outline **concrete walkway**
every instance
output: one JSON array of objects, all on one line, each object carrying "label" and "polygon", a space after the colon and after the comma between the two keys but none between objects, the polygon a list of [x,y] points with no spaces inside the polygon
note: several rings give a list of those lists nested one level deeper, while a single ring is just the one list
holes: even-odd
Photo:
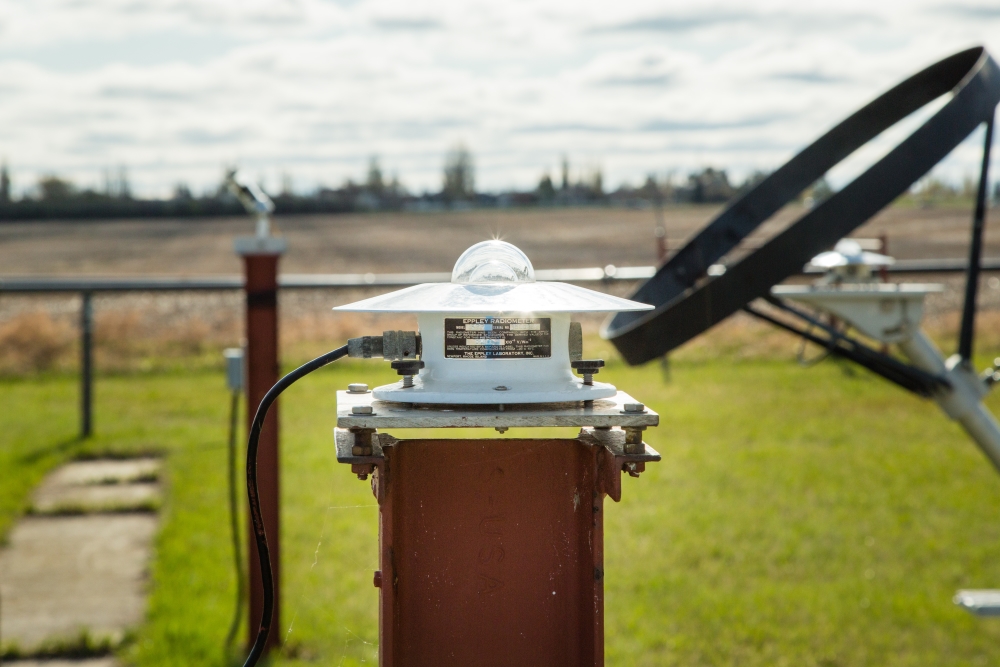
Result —
[{"label": "concrete walkway", "polygon": [[[0,552],[0,634],[4,647],[16,646],[20,653],[27,655],[58,645],[71,646],[84,632],[91,641],[117,643],[143,620],[148,564],[157,524],[155,510],[160,503],[159,461],[155,459],[125,460],[99,460],[69,463],[49,475],[32,495],[32,512],[12,528],[8,545]],[[95,667],[109,667],[115,663],[109,658],[79,661],[44,661],[46,667],[74,664]],[[35,663],[23,661],[15,664],[26,667]]]}]

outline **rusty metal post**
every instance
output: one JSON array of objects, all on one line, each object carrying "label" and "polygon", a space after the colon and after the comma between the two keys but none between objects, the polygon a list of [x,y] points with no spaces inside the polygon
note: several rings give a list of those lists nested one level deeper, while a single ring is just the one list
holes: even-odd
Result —
[{"label": "rusty metal post", "polygon": [[[237,238],[236,251],[244,258],[246,305],[246,362],[247,427],[249,431],[257,407],[267,392],[279,379],[277,285],[278,260],[284,249],[284,240],[271,237]],[[280,644],[280,594],[281,568],[279,495],[280,491],[278,402],[269,411],[260,436],[258,455],[258,482],[262,514],[269,545],[274,581],[274,614],[266,651]],[[258,558],[252,530],[248,530],[249,596],[249,642],[256,636],[263,610],[263,592]]]},{"label": "rusty metal post", "polygon": [[385,440],[372,465],[355,467],[375,470],[372,485],[380,507],[380,568],[373,581],[380,590],[379,663],[382,667],[463,667],[469,665],[545,665],[549,667],[601,667],[604,663],[604,568],[603,529],[604,497],[620,500],[622,471],[638,476],[652,456],[608,449],[591,435],[575,439]]}]

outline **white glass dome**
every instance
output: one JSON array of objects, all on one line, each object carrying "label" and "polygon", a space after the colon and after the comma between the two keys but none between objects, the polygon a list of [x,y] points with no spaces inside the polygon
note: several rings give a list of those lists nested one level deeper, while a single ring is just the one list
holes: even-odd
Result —
[{"label": "white glass dome", "polygon": [[887,266],[895,263],[895,259],[889,256],[871,252],[864,251],[859,243],[852,239],[841,239],[835,246],[834,250],[821,253],[810,260],[809,264],[818,268],[831,268],[845,266]]},{"label": "white glass dome", "polygon": [[458,284],[534,283],[535,279],[533,267],[527,256],[516,246],[500,240],[488,240],[473,245],[460,256],[453,269],[451,282]]},{"label": "white glass dome", "polygon": [[334,308],[338,311],[361,312],[446,313],[484,313],[543,312],[547,313],[602,312],[649,310],[651,306],[570,284],[555,282],[536,282],[532,265],[524,253],[512,244],[500,241],[484,241],[471,247],[461,255],[454,268],[451,282],[421,284]]}]

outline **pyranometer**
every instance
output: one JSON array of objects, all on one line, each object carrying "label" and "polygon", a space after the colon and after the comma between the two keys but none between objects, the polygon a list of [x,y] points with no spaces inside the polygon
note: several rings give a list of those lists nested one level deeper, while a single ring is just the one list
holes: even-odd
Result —
[{"label": "pyranometer", "polygon": [[[393,349],[352,352],[352,356],[386,356],[404,379],[375,389],[373,395],[375,399],[411,403],[499,404],[588,401],[616,396],[615,386],[592,380],[602,363],[583,360],[579,325],[571,321],[571,313],[649,310],[651,306],[565,283],[536,281],[532,264],[525,254],[511,243],[492,240],[476,244],[463,253],[454,266],[451,283],[423,284],[335,308],[339,311],[378,313],[416,313],[420,331],[410,341],[404,331],[387,343]],[[584,376],[575,378],[573,369]]]}]

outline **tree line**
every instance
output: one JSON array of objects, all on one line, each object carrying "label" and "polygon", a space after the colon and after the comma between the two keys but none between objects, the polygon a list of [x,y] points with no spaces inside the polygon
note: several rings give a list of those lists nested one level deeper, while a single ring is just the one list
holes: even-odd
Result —
[{"label": "tree line", "polygon": [[[385,210],[411,210],[422,211],[486,207],[576,206],[597,205],[639,207],[679,204],[722,204],[748,191],[768,175],[764,172],[754,172],[738,184],[731,182],[726,170],[709,167],[690,173],[679,181],[650,174],[640,186],[623,185],[607,191],[601,168],[579,169],[573,178],[568,158],[562,157],[560,173],[554,178],[545,171],[534,188],[493,193],[476,190],[474,155],[462,144],[455,144],[444,156],[440,191],[410,193],[395,176],[386,179],[377,157],[371,157],[366,174],[357,182],[349,178],[339,187],[320,186],[307,193],[294,192],[287,177],[279,193],[272,195],[277,214],[338,213]],[[186,185],[178,184],[168,198],[142,198],[134,196],[126,168],[104,171],[104,189],[82,188],[52,173],[41,177],[30,193],[15,199],[7,164],[0,166],[0,220],[148,217],[187,217],[243,214],[243,209],[223,184],[197,197]],[[965,195],[972,185],[966,182],[961,190],[932,178],[923,183],[913,196],[923,205]],[[823,178],[802,193],[801,199],[809,206],[818,203],[834,192]],[[1000,183],[993,194],[1000,200]]]}]

